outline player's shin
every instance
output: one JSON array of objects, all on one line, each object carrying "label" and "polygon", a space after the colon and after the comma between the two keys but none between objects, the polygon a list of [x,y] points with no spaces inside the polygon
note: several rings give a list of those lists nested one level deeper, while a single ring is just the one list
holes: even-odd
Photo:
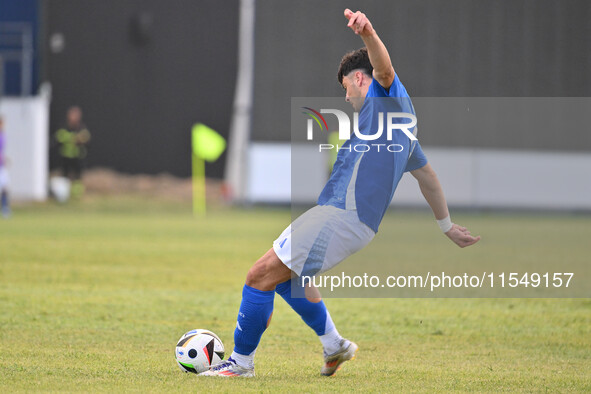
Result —
[{"label": "player's shin", "polygon": [[270,322],[273,309],[274,295],[274,291],[261,291],[246,285],[243,289],[241,306],[238,314],[237,323],[234,335],[235,346],[231,358],[240,366],[250,369],[254,368],[254,354],[259,343],[262,335]]},{"label": "player's shin", "polygon": [[[276,291],[300,316],[307,325],[315,331],[323,345],[325,353],[332,354],[340,349],[342,338],[338,332],[324,303],[320,298],[315,297],[313,302],[306,298],[302,287],[289,280],[276,286]],[[295,288],[296,292],[301,290],[301,294],[292,294],[292,285],[296,286]]]}]

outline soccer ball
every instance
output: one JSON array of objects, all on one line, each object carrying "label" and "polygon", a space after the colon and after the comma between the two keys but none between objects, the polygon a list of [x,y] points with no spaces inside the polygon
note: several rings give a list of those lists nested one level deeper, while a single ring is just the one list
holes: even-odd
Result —
[{"label": "soccer ball", "polygon": [[175,358],[180,368],[183,372],[190,372],[198,374],[209,369],[210,366],[221,362],[225,354],[223,344],[220,338],[214,333],[210,331],[202,329],[195,329],[184,334],[179,340],[176,346],[175,353]]},{"label": "soccer ball", "polygon": [[70,196],[71,188],[71,183],[69,179],[64,177],[52,177],[50,180],[50,190],[53,195],[58,202],[63,203],[67,202]]}]

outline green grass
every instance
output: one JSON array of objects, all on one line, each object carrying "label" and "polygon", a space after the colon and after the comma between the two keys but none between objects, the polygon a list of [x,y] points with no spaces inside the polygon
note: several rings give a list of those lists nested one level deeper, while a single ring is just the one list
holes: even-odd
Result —
[{"label": "green grass", "polygon": [[[222,337],[229,353],[244,278],[248,269],[291,219],[287,209],[218,210],[201,219],[193,219],[187,205],[117,198],[60,206],[49,204],[17,208],[12,219],[0,222],[0,391],[207,392],[328,392],[361,391],[384,392],[434,391],[591,392],[591,301],[587,299],[331,299],[325,300],[341,333],[360,344],[359,356],[331,378],[320,377],[321,346],[312,333],[280,298],[276,299],[274,316],[257,352],[257,378],[248,380],[212,380],[181,373],[174,361],[174,342],[191,328],[208,328]],[[388,213],[384,233],[402,228],[400,250],[419,247],[413,257],[426,259],[445,256],[489,259],[517,255],[520,247],[555,260],[562,252],[561,245],[569,245],[563,259],[588,257],[591,217],[564,216],[454,215],[454,219],[470,225],[485,237],[478,249],[450,249],[428,213]]]}]

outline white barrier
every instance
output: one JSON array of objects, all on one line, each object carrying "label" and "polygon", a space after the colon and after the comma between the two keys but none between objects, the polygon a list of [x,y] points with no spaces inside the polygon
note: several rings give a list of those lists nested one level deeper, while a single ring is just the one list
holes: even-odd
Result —
[{"label": "white barrier", "polygon": [[[431,148],[423,146],[424,151],[435,169],[444,188],[449,205],[474,208],[512,208],[578,210],[591,210],[591,153],[577,153],[472,149]],[[321,156],[312,151],[306,160],[301,160],[304,154],[299,150],[297,156],[302,165],[309,167],[310,171],[302,171],[298,167],[298,172],[309,174],[307,189],[298,188],[292,199],[291,182],[291,146],[287,143],[253,143],[249,151],[249,163],[248,198],[250,202],[297,203],[314,203],[327,178],[326,164],[318,161]],[[413,177],[406,173],[398,187],[393,200],[393,206],[427,206]],[[295,144],[293,149],[300,149]]]},{"label": "white barrier", "polygon": [[39,96],[27,97],[3,97],[0,101],[0,114],[4,120],[5,141],[6,143],[5,154],[8,159],[8,170],[10,177],[10,194],[12,200],[32,200],[39,201],[47,199],[48,159],[49,115],[50,91],[46,87]]}]

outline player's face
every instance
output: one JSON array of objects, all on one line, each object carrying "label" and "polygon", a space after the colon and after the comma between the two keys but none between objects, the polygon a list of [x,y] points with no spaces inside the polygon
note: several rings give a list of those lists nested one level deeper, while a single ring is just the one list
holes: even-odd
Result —
[{"label": "player's face", "polygon": [[81,110],[77,107],[73,107],[68,110],[67,115],[67,121],[69,126],[74,127],[78,127],[80,124],[82,116],[82,114]]},{"label": "player's face", "polygon": [[359,72],[354,71],[349,74],[343,78],[342,85],[346,92],[346,96],[345,100],[350,103],[353,107],[355,111],[359,111],[363,105],[365,96],[361,89],[362,80],[359,80],[360,76],[355,74]]}]

